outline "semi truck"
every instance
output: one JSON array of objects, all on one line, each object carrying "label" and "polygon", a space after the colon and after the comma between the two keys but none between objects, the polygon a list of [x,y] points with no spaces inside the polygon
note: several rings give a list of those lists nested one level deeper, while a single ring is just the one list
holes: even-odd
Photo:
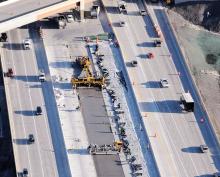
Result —
[{"label": "semi truck", "polygon": [[183,106],[183,109],[188,112],[193,112],[194,110],[194,101],[190,93],[188,92],[186,93],[182,93],[182,94],[180,98],[180,102]]}]

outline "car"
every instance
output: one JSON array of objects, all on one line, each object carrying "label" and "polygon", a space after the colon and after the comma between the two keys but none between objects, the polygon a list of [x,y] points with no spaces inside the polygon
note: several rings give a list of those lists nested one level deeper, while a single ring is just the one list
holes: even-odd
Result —
[{"label": "car", "polygon": [[26,168],[24,168],[22,173],[23,177],[28,177],[28,169]]},{"label": "car", "polygon": [[204,145],[200,145],[200,149],[202,153],[204,153],[208,151],[208,146],[203,144]]},{"label": "car", "polygon": [[29,134],[28,138],[28,142],[29,144],[33,144],[35,141],[34,135],[33,134]]},{"label": "car", "polygon": [[42,113],[42,108],[39,106],[37,106],[36,111],[36,115],[41,115]]},{"label": "car", "polygon": [[31,49],[31,39],[27,38],[28,39],[24,39],[23,42],[24,49],[27,50]]},{"label": "car", "polygon": [[6,42],[7,40],[7,33],[1,33],[0,42]]},{"label": "car", "polygon": [[68,24],[69,23],[74,22],[74,20],[73,15],[70,14],[66,16]]},{"label": "car", "polygon": [[215,177],[220,177],[220,172],[217,172],[212,175]]},{"label": "car", "polygon": [[140,10],[139,12],[141,16],[143,16],[147,15],[146,11],[144,10]]},{"label": "car", "polygon": [[136,67],[138,63],[137,60],[133,60],[132,62],[131,60],[131,66]]},{"label": "car", "polygon": [[149,59],[153,59],[154,58],[154,54],[150,52],[147,54],[147,56]]},{"label": "car", "polygon": [[102,72],[108,72],[108,70],[106,68],[102,68]]},{"label": "car", "polygon": [[40,71],[39,74],[39,79],[41,82],[45,82],[46,80],[45,73],[42,71]]},{"label": "car", "polygon": [[162,88],[168,88],[169,86],[168,80],[165,78],[161,79],[160,78],[160,83]]},{"label": "car", "polygon": [[157,47],[161,47],[161,44],[163,42],[159,39],[155,40],[154,41],[154,46]]},{"label": "car", "polygon": [[124,21],[120,21],[119,23],[121,27],[122,27],[126,26],[126,22]]}]

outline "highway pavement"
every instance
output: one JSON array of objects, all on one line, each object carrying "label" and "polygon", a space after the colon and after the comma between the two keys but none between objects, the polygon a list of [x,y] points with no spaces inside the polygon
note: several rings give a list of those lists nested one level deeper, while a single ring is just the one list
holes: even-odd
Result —
[{"label": "highway pavement", "polygon": [[[183,59],[171,32],[170,28],[167,27],[167,22],[162,11],[155,6],[150,7],[149,11],[156,23],[158,21],[166,40],[163,42],[162,47],[155,48],[153,45],[153,40],[156,36],[154,32],[148,16],[144,17],[140,16],[138,7],[143,6],[141,1],[136,2],[128,1],[127,6],[128,14],[119,14],[118,8],[112,8],[117,6],[116,2],[113,6],[108,0],[102,0],[107,10],[110,22],[114,30],[120,45],[125,64],[135,59],[138,61],[138,67],[134,68],[127,65],[127,70],[140,110],[143,116],[142,118],[148,135],[150,139],[151,145],[161,176],[208,176],[213,173],[220,170],[219,148],[208,121],[203,124],[199,122],[201,118],[206,118],[204,113],[200,105],[199,100],[195,93],[190,77],[183,65]],[[179,104],[179,99],[182,92],[190,90],[195,100],[195,114],[191,113],[183,113]],[[170,88],[161,88],[159,82],[160,78],[167,78],[170,84]],[[208,153],[202,154],[199,150],[200,144],[207,144],[210,149]],[[147,55],[150,51],[155,55],[154,59],[147,59]],[[126,26],[122,28],[119,24],[120,21],[126,21]]]},{"label": "highway pavement", "polygon": [[0,19],[0,23],[19,16],[27,14],[34,11],[38,10],[42,8],[48,7],[51,5],[57,4],[57,3],[65,1],[63,0],[37,0],[39,1],[33,0],[20,0],[15,2],[14,2],[7,5],[3,6],[0,7],[0,15],[1,13]]},{"label": "highway pavement", "polygon": [[[51,90],[51,82],[40,83],[38,79],[39,69],[43,69],[49,81],[50,79],[47,62],[45,58],[42,44],[38,41],[38,36],[31,30],[31,35],[33,43],[31,50],[24,50],[22,44],[23,39],[30,37],[28,29],[15,29],[15,30],[8,32],[8,42],[4,44],[2,52],[3,67],[5,71],[9,68],[13,69],[15,75],[14,79],[6,78],[6,83],[9,93],[9,103],[11,108],[10,112],[12,113],[10,118],[12,132],[15,132],[12,136],[14,147],[14,151],[16,163],[16,168],[18,173],[22,172],[23,168],[27,168],[31,177],[42,177],[71,176],[70,173],[67,159],[65,146],[63,142],[62,132],[60,130],[60,125],[57,117],[56,106],[53,101],[54,97]],[[27,139],[29,134],[33,134],[35,138],[35,143],[31,144],[28,144]],[[43,115],[36,116],[35,114],[37,106],[41,106],[43,111]]]}]

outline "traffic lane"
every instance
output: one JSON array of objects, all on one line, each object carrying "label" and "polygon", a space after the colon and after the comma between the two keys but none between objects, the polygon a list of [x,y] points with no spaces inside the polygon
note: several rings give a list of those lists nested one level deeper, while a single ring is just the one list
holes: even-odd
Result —
[{"label": "traffic lane", "polygon": [[[132,45],[134,49],[136,47],[135,44],[133,44],[132,42],[128,42],[128,43],[126,43],[127,46],[129,44],[129,45]],[[129,40],[133,41],[132,37],[133,38],[131,34],[129,35]],[[127,51],[132,51],[132,50],[129,50],[129,48],[127,48]],[[138,53],[136,52],[136,55],[138,55]],[[127,26],[131,24],[128,24]],[[121,49],[123,46],[121,46]],[[120,34],[119,35],[120,36]],[[127,27],[128,28],[128,27]],[[126,30],[126,29],[125,30]],[[128,36],[128,35],[127,35]],[[119,37],[118,37],[119,38]],[[132,44],[133,44],[133,45]],[[143,76],[142,76],[143,77]]]},{"label": "traffic lane", "polygon": [[[162,65],[163,63],[161,65],[161,61],[159,65],[158,63],[157,66],[156,65],[155,70],[159,68],[160,68],[161,73],[163,69],[163,68],[167,68]],[[140,26],[136,23],[136,25],[134,20],[132,23],[133,24],[136,26]],[[174,105],[172,106],[174,106],[174,110],[176,110],[175,107],[176,101],[173,101]],[[140,32],[136,32],[136,34],[143,34]],[[136,20],[136,22],[140,22],[141,24],[141,21]],[[196,139],[200,139],[200,138],[198,134],[197,138],[198,136],[199,138]],[[131,30],[133,31],[137,28],[133,29]],[[200,162],[203,163],[201,160],[200,158]],[[138,28],[139,31],[141,28]],[[183,126],[184,129],[186,126]],[[179,111],[178,108],[177,111]],[[157,59],[156,62],[158,61]],[[157,85],[159,86],[158,83]],[[172,99],[171,102],[172,104]],[[138,42],[140,42],[139,40]],[[156,73],[158,73],[157,71]],[[186,130],[185,132],[187,132]],[[205,162],[204,164],[206,164]],[[198,166],[200,166],[199,164]],[[154,84],[154,81],[153,82]],[[157,81],[156,82],[157,84]]]},{"label": "traffic lane", "polygon": [[[131,18],[133,18],[134,21],[131,21],[131,22],[130,26],[132,31],[134,31],[134,33],[138,34],[136,36],[137,38],[139,33],[140,35],[140,32],[139,31],[135,31],[136,29],[137,28],[133,29],[132,29],[131,25],[134,25],[132,24],[136,25],[138,24],[135,24],[135,20],[137,23],[137,19],[134,17],[129,18],[132,20]],[[160,110],[164,108],[164,103],[160,108]],[[169,102],[167,101],[161,101],[164,102],[166,105],[166,102]],[[153,76],[151,76],[151,78],[156,78]],[[138,40],[137,42],[139,43],[141,41]],[[157,68],[161,66],[159,65],[158,65]],[[153,95],[155,95],[159,94],[157,93],[155,94]],[[158,104],[161,102],[159,101],[157,104]],[[170,109],[168,105],[167,107],[169,109]],[[142,36],[140,36],[141,38],[142,40]],[[157,84],[158,86],[159,88],[159,84]],[[149,69],[150,68],[146,69],[149,70]],[[165,110],[166,112],[168,111],[166,110]],[[193,163],[192,167],[194,165]],[[140,29],[139,27],[138,29]],[[174,134],[176,134],[175,132]],[[180,133],[179,135],[181,135]],[[176,131],[179,132],[177,134],[180,132]]]},{"label": "traffic lane", "polygon": [[57,106],[53,90],[53,86],[51,80],[47,58],[42,40],[39,39],[38,35],[32,26],[29,26],[29,33],[35,44],[34,47],[37,64],[39,70],[43,69],[46,75],[47,80],[42,86],[42,91],[45,103],[46,111],[47,109],[47,114],[52,141],[54,149],[56,162],[58,170],[59,176],[64,177],[70,177],[71,175],[69,164],[67,156],[67,153],[63,137],[62,128],[61,130],[61,125],[57,108]]},{"label": "traffic lane", "polygon": [[5,20],[12,19],[14,17],[20,16],[28,13],[29,12],[33,12],[34,10],[38,10],[44,7],[48,7],[50,5],[56,4],[56,3],[64,1],[62,0],[46,0],[42,1],[30,0],[23,0],[21,1],[16,2],[5,6],[2,6],[0,9],[1,16],[0,17],[0,22],[7,21]]},{"label": "traffic lane", "polygon": [[[31,100],[33,101],[33,109],[34,115],[36,111],[36,107],[39,106],[42,108],[42,115],[37,116],[33,117],[35,118],[36,131],[38,132],[39,141],[41,152],[42,159],[44,168],[45,168],[45,174],[48,176],[57,176],[58,174],[56,166],[55,157],[51,138],[47,120],[46,111],[45,105],[42,93],[42,85],[40,85],[45,83],[40,83],[40,82],[38,78],[38,70],[36,62],[36,58],[34,53],[33,46],[32,46],[31,50],[23,50],[23,54],[24,60],[28,60],[28,62],[24,62],[26,69],[28,77],[34,78],[36,79],[32,80],[28,83],[29,87],[29,91],[31,96]],[[20,33],[21,39],[27,37],[29,33],[22,31],[20,31]]]},{"label": "traffic lane", "polygon": [[[23,60],[22,51],[18,50],[14,51],[16,52],[12,51],[14,56],[16,55],[16,57],[20,59],[19,60],[15,60],[13,61],[14,67],[14,69],[16,65],[16,75],[13,79],[17,79],[17,74],[19,77],[19,75],[23,77],[23,81],[19,80],[17,81],[20,97],[21,109],[19,110],[15,110],[15,114],[22,114],[24,118],[23,121],[24,121],[24,125],[26,132],[26,138],[27,138],[29,134],[33,134],[35,136],[36,142],[36,143],[31,146],[27,146],[30,154],[30,162],[34,168],[32,168],[30,173],[34,175],[43,175],[43,169],[40,151],[39,148],[38,138],[35,125],[34,118],[32,103],[32,101],[30,98],[30,93],[28,87],[28,80],[25,66],[23,62]],[[13,38],[14,40],[10,42],[15,42],[19,41],[18,39],[18,35],[17,30],[15,30],[11,33],[15,32],[13,33],[15,34]],[[11,32],[9,35],[10,36]]]},{"label": "traffic lane", "polygon": [[[201,132],[204,138],[205,142],[210,148],[211,153],[215,163],[215,167],[219,170],[220,170],[219,164],[217,159],[219,152],[219,146],[217,142],[216,137],[212,128],[208,121],[207,117],[204,111],[201,106],[200,102],[199,101],[199,96],[197,95],[192,83],[192,80],[190,75],[186,68],[183,57],[182,56],[179,48],[177,48],[177,42],[173,34],[171,33],[172,31],[169,25],[167,25],[167,20],[165,16],[164,12],[157,10],[155,13],[164,20],[159,21],[160,25],[161,23],[161,28],[164,34],[165,38],[169,39],[167,43],[168,49],[170,50],[173,57],[173,60],[178,71],[180,71],[181,75],[181,80],[183,84],[185,90],[189,90],[193,97],[196,105],[195,106],[195,111],[194,111],[197,122],[199,122],[201,118],[205,118],[207,120],[205,124],[198,124]],[[216,156],[216,157],[213,156],[217,155]]]}]

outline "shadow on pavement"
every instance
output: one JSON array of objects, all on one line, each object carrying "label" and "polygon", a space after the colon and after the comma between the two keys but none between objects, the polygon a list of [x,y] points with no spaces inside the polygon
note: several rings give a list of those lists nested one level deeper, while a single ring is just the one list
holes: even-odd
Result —
[{"label": "shadow on pavement", "polygon": [[[140,107],[140,110],[143,112],[153,112],[170,113],[182,113],[182,108],[180,106],[179,101],[175,100],[161,100],[163,101],[146,102],[140,102],[138,103]],[[168,108],[169,106],[169,110]]]},{"label": "shadow on pavement", "polygon": [[105,7],[105,8],[108,13],[115,14],[119,14],[119,12],[118,7]]},{"label": "shadow on pavement", "polygon": [[141,83],[141,85],[144,85],[146,89],[147,88],[161,88],[160,83],[159,81],[147,81],[149,82]]},{"label": "shadow on pavement", "polygon": [[49,65],[50,66],[54,68],[71,68],[73,66],[73,62],[69,61],[58,61],[56,62],[50,62]]},{"label": "shadow on pavement", "polygon": [[191,146],[193,147],[182,148],[181,150],[182,152],[191,153],[201,153],[201,151],[199,147],[197,146]]},{"label": "shadow on pavement", "polygon": [[88,149],[69,149],[66,151],[70,154],[75,154],[84,155],[88,155],[89,154],[87,150]]},{"label": "shadow on pavement", "polygon": [[33,116],[34,114],[35,113],[31,110],[25,110],[23,111],[14,111],[15,114],[20,114],[26,116]]},{"label": "shadow on pavement", "polygon": [[54,88],[57,88],[65,90],[72,90],[72,84],[69,82],[66,83],[58,82],[55,84],[54,83]]},{"label": "shadow on pavement", "polygon": [[154,47],[154,46],[153,42],[144,42],[142,43],[138,43],[137,46],[140,47]]},{"label": "shadow on pavement", "polygon": [[9,50],[24,50],[23,45],[20,43],[4,43],[3,48],[5,48]]},{"label": "shadow on pavement", "polygon": [[41,84],[32,84],[34,85],[30,85],[29,88],[42,88]]},{"label": "shadow on pavement", "polygon": [[22,138],[20,139],[13,139],[13,142],[17,144],[18,145],[26,145],[27,143],[27,139],[26,138]]},{"label": "shadow on pavement", "polygon": [[39,82],[38,76],[31,76],[19,75],[15,75],[14,79],[20,80],[26,82]]}]

